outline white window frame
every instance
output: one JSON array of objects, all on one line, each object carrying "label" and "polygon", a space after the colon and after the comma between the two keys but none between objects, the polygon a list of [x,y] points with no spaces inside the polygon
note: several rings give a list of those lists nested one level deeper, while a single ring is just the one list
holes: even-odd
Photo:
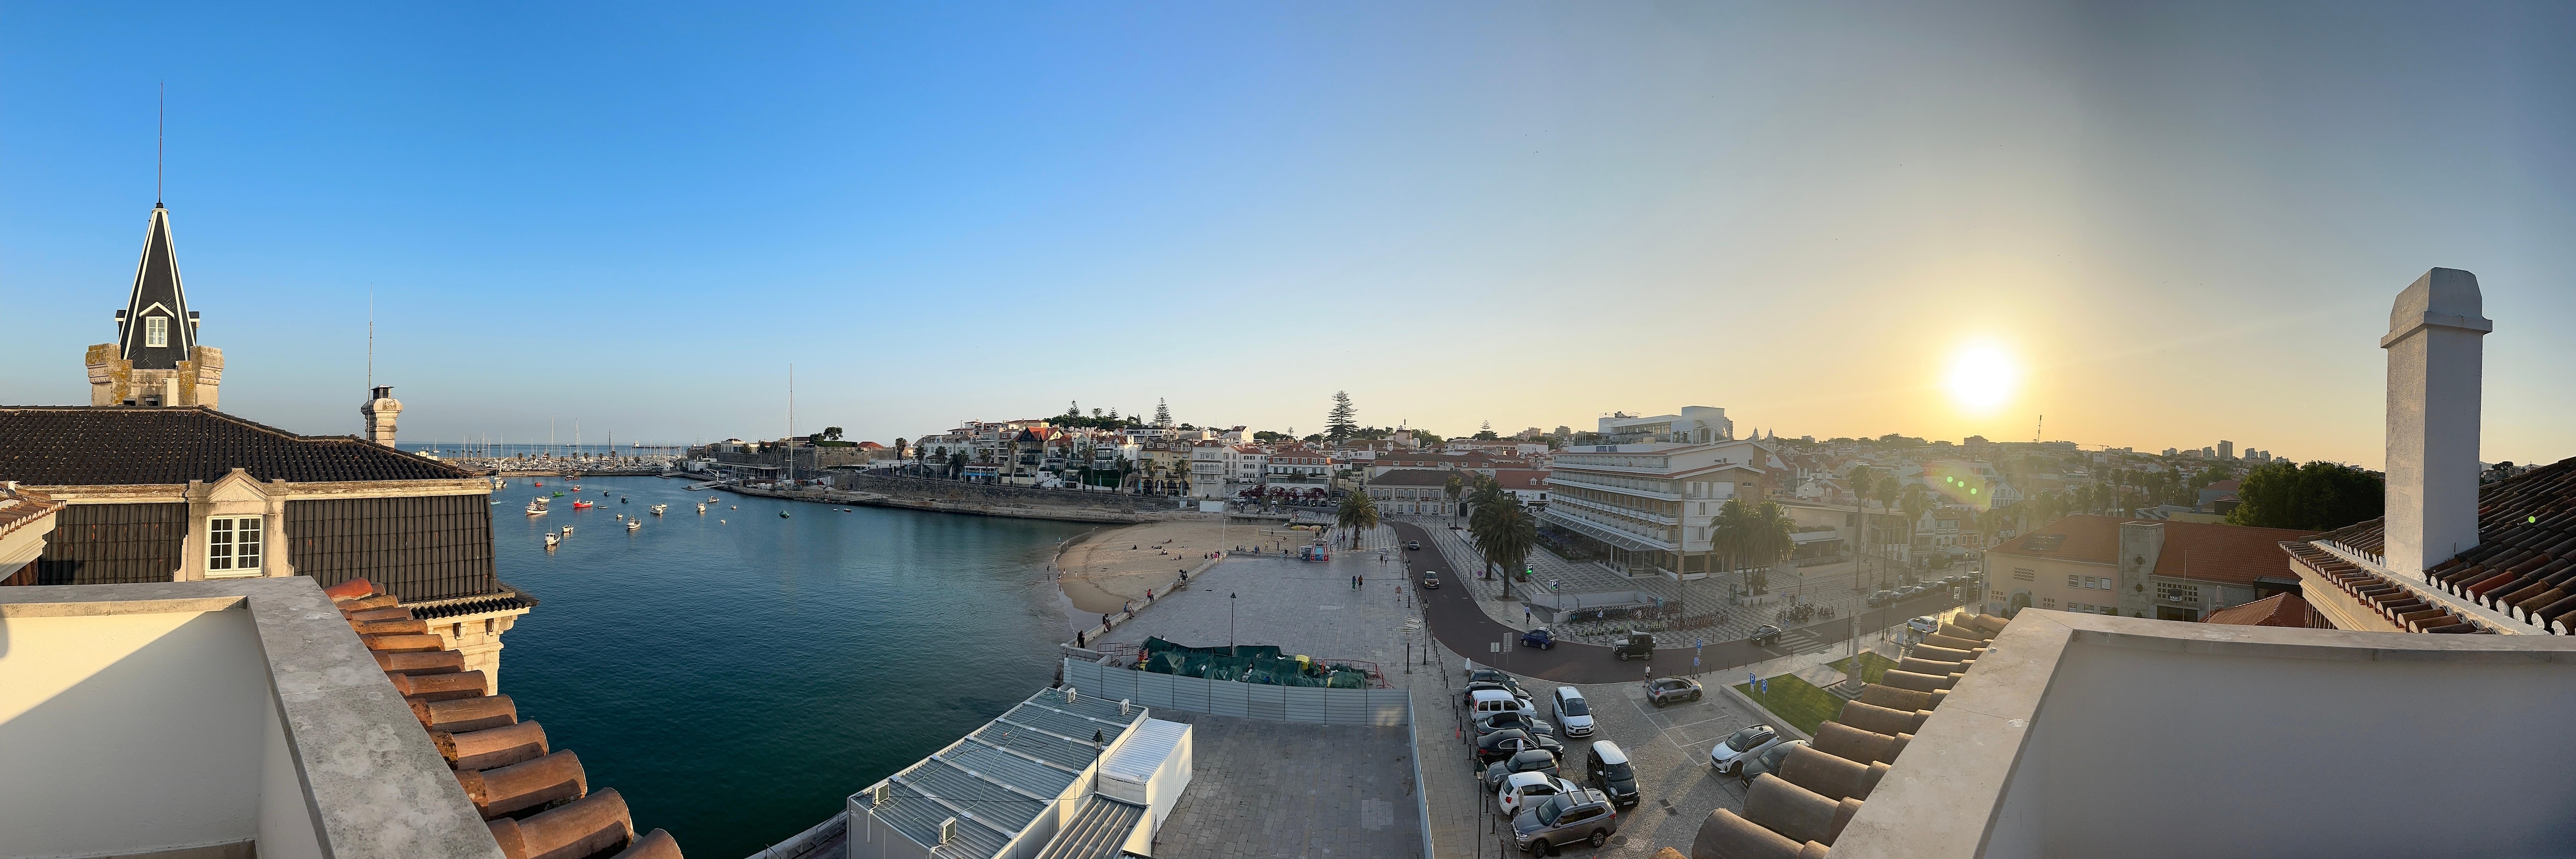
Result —
[{"label": "white window frame", "polygon": [[158,315],[150,315],[145,317],[144,345],[148,347],[166,347],[168,343],[169,317]]},{"label": "white window frame", "polygon": [[262,567],[267,553],[263,517],[255,516],[217,516],[209,518],[206,536],[206,579],[263,576]]}]

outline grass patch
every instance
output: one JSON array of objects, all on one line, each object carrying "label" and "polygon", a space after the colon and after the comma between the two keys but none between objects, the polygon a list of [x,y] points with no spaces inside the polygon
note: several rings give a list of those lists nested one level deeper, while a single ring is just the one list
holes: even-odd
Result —
[{"label": "grass patch", "polygon": [[[1866,683],[1878,683],[1886,671],[1897,666],[1897,662],[1874,652],[1860,653],[1862,681]],[[1851,676],[1850,658],[1830,662],[1830,667],[1842,672],[1847,676]]]},{"label": "grass patch", "polygon": [[1760,693],[1750,684],[1735,684],[1734,688],[1769,711],[1775,716],[1811,736],[1822,722],[1832,718],[1840,712],[1845,700],[1835,696],[1793,675],[1769,678],[1769,692]]}]

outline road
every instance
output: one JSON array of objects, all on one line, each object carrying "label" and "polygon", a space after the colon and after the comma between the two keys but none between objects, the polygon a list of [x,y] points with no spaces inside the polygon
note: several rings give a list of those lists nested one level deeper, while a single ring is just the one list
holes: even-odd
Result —
[{"label": "road", "polygon": [[[1491,643],[1517,641],[1519,632],[1488,617],[1465,587],[1422,589],[1415,583],[1429,628],[1444,646],[1482,665],[1499,668],[1518,675],[1583,685],[1641,680],[1650,665],[1667,675],[1692,673],[1688,648],[1662,648],[1655,659],[1620,661],[1609,647],[1564,641],[1547,650],[1513,647],[1503,652],[1489,652]],[[1789,655],[1786,648],[1754,646],[1748,639],[1708,643],[1701,651],[1700,673],[1724,670]],[[1469,575],[1475,564],[1448,557],[1422,525],[1391,521],[1400,540],[1420,543],[1424,548],[1405,552],[1415,569],[1437,569],[1454,576]],[[1956,605],[1944,596],[1929,596],[1859,614],[1860,628],[1864,633],[1879,631],[1914,616],[1934,613]],[[1799,628],[1827,645],[1846,642],[1853,632],[1849,620],[1837,618]]]}]

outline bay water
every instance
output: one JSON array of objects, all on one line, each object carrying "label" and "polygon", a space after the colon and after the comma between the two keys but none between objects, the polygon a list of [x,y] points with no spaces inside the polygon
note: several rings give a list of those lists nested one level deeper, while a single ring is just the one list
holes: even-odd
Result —
[{"label": "bay water", "polygon": [[[689,481],[627,476],[579,480],[595,509],[575,511],[569,478],[513,478],[492,497],[499,576],[542,601],[503,638],[499,683],[526,718],[541,722],[553,746],[577,752],[593,786],[619,789],[640,829],[667,828],[690,856],[735,859],[793,835],[842,808],[847,796],[946,745],[1052,681],[1058,644],[1069,636],[1063,600],[1043,569],[1059,544],[1095,526],[816,504],[683,489]],[[557,491],[548,516],[523,515],[529,498]],[[549,553],[541,536],[567,525],[576,531]],[[630,534],[615,516],[642,516],[643,528]],[[661,517],[648,512],[654,502],[671,505]],[[717,496],[703,516],[694,503]]]}]

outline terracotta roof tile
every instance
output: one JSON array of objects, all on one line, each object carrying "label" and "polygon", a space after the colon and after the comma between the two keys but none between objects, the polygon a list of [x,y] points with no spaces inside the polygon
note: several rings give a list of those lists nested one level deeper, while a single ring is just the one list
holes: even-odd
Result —
[{"label": "terracotta roof tile", "polygon": [[216,481],[238,466],[258,480],[284,479],[293,482],[456,479],[473,477],[472,473],[452,465],[401,452],[351,437],[301,436],[203,407],[0,407],[0,478],[38,486],[183,484],[191,480]]},{"label": "terracotta roof tile", "polygon": [[2307,605],[2299,596],[2288,593],[2280,593],[2273,596],[2241,605],[2213,611],[2204,619],[2205,623],[2289,627],[2303,628],[2307,626]]},{"label": "terracotta roof tile", "polygon": [[2154,574],[2166,577],[2247,584],[2266,576],[2278,577],[2286,568],[2287,559],[2279,543],[2315,536],[2309,531],[2089,515],[2073,515],[2033,529],[2030,533],[1990,550],[1989,554],[2060,559],[2108,565],[2117,564],[2120,525],[2127,522],[2145,522],[2163,525],[2166,537]]},{"label": "terracotta roof tile", "polygon": [[361,577],[324,589],[367,644],[396,690],[403,694],[437,751],[454,767],[457,781],[484,816],[496,842],[509,859],[608,857],[615,859],[680,859],[681,852],[665,830],[636,833],[625,801],[613,788],[592,788],[576,754],[551,747],[539,723],[519,720],[516,705],[508,696],[488,694],[482,673],[462,671],[463,655],[444,648],[414,612]]}]

